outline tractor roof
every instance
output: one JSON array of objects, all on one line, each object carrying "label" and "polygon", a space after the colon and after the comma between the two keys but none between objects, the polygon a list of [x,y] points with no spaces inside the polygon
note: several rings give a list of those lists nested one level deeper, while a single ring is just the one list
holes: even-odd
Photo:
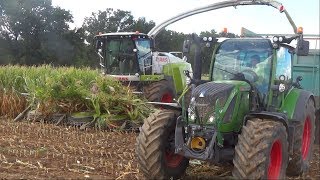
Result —
[{"label": "tractor roof", "polygon": [[143,36],[147,36],[146,34],[138,32],[114,32],[112,33],[107,33],[96,35],[96,37],[112,36],[130,36],[135,35],[135,36],[139,35]]}]

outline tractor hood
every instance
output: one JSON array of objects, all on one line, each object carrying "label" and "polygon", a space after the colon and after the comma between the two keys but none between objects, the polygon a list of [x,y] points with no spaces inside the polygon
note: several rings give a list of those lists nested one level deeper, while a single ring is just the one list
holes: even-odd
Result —
[{"label": "tractor hood", "polygon": [[208,113],[214,111],[214,107],[216,106],[217,101],[219,101],[220,108],[221,107],[223,107],[231,92],[234,88],[235,87],[233,84],[221,83],[210,82],[203,84],[196,87],[193,92],[190,105],[194,105],[194,109],[197,113],[200,119],[204,119]]},{"label": "tractor hood", "polygon": [[[247,83],[242,81],[237,81],[233,80],[231,81],[222,81],[210,82],[202,84],[196,87],[192,92],[190,104],[188,110],[188,115],[190,122],[194,122],[195,120],[199,123],[204,125],[207,124],[211,124],[218,119],[227,118],[226,112],[230,105],[232,106],[234,104],[233,100],[236,96],[238,92],[249,91],[251,86]],[[218,117],[218,110],[220,115]],[[220,112],[224,112],[221,115]],[[231,116],[227,117],[230,118]]]}]

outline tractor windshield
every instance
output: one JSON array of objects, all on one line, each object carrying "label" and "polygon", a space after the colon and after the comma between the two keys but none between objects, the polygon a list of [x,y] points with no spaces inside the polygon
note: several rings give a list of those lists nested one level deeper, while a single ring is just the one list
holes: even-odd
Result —
[{"label": "tractor windshield", "polygon": [[253,83],[258,89],[260,93],[266,95],[269,87],[270,76],[271,68],[272,50],[272,46],[271,42],[267,39],[229,39],[222,42],[216,53],[214,66],[212,76],[214,80],[232,80],[237,79],[236,77],[238,73],[242,73],[246,79]]},{"label": "tractor windshield", "polygon": [[138,66],[137,62],[136,53],[134,52],[135,46],[134,41],[130,38],[108,38],[106,41],[106,56],[107,72],[108,74],[125,75],[134,74],[138,72]]}]

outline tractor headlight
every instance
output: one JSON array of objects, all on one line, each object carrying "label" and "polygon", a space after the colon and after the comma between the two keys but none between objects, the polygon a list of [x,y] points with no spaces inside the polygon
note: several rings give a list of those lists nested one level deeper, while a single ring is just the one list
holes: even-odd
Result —
[{"label": "tractor headlight", "polygon": [[193,121],[195,120],[195,114],[193,114],[190,116],[190,120]]},{"label": "tractor headlight", "polygon": [[282,42],[283,41],[283,37],[280,36],[279,38],[279,42]]},{"label": "tractor headlight", "polygon": [[190,85],[191,83],[191,79],[188,77],[186,77],[186,85]]},{"label": "tractor headlight", "polygon": [[213,123],[215,121],[215,117],[213,116],[212,115],[209,119],[209,123]]},{"label": "tractor headlight", "polygon": [[273,42],[278,42],[278,40],[279,40],[277,36],[274,36],[273,38]]},{"label": "tractor headlight", "polygon": [[279,86],[279,92],[283,92],[287,89],[286,88],[285,84],[282,84],[282,82]]}]

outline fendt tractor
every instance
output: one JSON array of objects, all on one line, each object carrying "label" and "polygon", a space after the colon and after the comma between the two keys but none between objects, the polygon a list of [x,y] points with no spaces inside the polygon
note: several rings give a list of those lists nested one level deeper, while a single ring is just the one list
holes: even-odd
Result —
[{"label": "fendt tractor", "polygon": [[[309,47],[309,42],[304,40],[302,28],[297,28],[282,4],[275,1],[263,0],[230,0],[199,8],[178,15],[154,28],[159,30],[171,23],[192,15],[225,7],[247,5],[265,5],[273,7],[285,14],[294,30],[294,36],[275,36],[271,39],[267,38],[239,38],[229,39],[203,38],[203,42],[209,40],[214,49],[211,64],[210,77],[208,81],[189,76],[189,72],[185,71],[189,84],[176,104],[155,112],[145,119],[136,143],[136,152],[141,171],[147,179],[178,179],[184,175],[190,159],[195,159],[216,164],[227,162],[232,162],[234,166],[232,174],[236,179],[284,179],[286,175],[300,175],[309,169],[315,135],[316,107],[316,97],[309,91],[301,89],[301,76],[294,80],[292,73],[294,56],[300,57],[308,55]],[[194,68],[194,74],[199,74],[198,69]],[[191,98],[184,98],[191,91]],[[296,47],[288,45],[296,41]]]},{"label": "fendt tractor", "polygon": [[173,53],[159,52],[153,52],[154,41],[155,35],[151,38],[149,35],[138,32],[119,32],[115,33],[111,33],[101,34],[96,36],[96,47],[100,60],[100,65],[104,74],[113,77],[127,85],[129,85],[134,88],[135,92],[142,94],[150,101],[169,103],[173,102],[174,98],[181,94],[186,85],[185,80],[186,79],[183,73],[184,70],[192,71],[190,63],[178,57],[173,55]]}]

